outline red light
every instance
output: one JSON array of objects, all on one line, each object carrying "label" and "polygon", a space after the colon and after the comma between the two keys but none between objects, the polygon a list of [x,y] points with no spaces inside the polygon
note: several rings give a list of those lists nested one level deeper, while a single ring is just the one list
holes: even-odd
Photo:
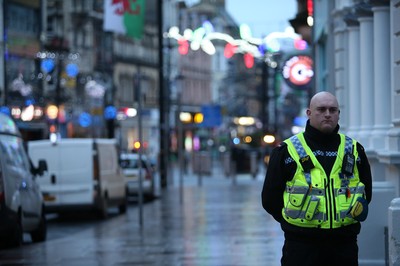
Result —
[{"label": "red light", "polygon": [[294,41],[294,45],[295,49],[299,50],[303,50],[307,49],[307,42],[305,40],[299,39],[297,39]]},{"label": "red light", "polygon": [[250,68],[249,69],[253,67],[254,65],[254,58],[250,53],[246,53],[245,55],[244,53],[244,61],[246,68]]},{"label": "red light", "polygon": [[50,125],[49,129],[50,133],[56,133],[57,132],[57,128],[56,125]]},{"label": "red light", "polygon": [[188,54],[189,49],[189,45],[187,40],[183,38],[182,38],[178,40],[178,46],[179,44],[178,51],[181,55],[185,55]]},{"label": "red light", "polygon": [[143,146],[140,142],[141,141],[136,140],[138,141],[136,141],[133,143],[133,147],[135,150],[139,150],[140,148],[147,149],[148,147],[148,142],[146,141],[143,142]]},{"label": "red light", "polygon": [[307,8],[308,16],[312,16],[313,14],[313,0],[307,0]]},{"label": "red light", "polygon": [[237,47],[229,43],[227,43],[224,50],[224,55],[226,58],[230,58],[234,55],[237,48]]}]

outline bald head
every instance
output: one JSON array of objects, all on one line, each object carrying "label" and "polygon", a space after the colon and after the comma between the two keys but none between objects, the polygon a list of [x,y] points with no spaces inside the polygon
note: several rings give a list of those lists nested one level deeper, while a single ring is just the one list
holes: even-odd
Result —
[{"label": "bald head", "polygon": [[307,110],[307,115],[310,121],[310,125],[320,131],[324,133],[330,133],[334,131],[337,126],[339,118],[339,112],[340,114],[337,98],[332,94],[328,92],[324,91],[316,94],[311,98],[310,104]]},{"label": "bald head", "polygon": [[338,102],[336,96],[335,96],[331,93],[326,91],[322,91],[315,94],[311,99],[310,103],[310,107],[316,106],[322,102],[326,102],[327,101],[332,102],[333,105],[338,108]]}]

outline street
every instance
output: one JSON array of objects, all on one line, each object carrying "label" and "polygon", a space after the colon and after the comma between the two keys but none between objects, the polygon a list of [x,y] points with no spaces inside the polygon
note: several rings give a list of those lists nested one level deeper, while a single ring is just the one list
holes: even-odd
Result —
[{"label": "street", "polygon": [[277,223],[262,209],[260,195],[263,179],[263,172],[254,179],[249,174],[236,175],[236,182],[215,170],[211,176],[203,176],[199,184],[199,176],[191,174],[183,176],[183,187],[179,175],[176,170],[173,174],[173,184],[161,191],[159,198],[143,204],[143,226],[139,222],[139,208],[137,203],[131,201],[125,215],[119,215],[117,210],[110,209],[110,218],[103,221],[87,214],[76,214],[60,218],[56,216],[48,216],[48,237],[45,242],[36,244],[30,242],[28,237],[21,248],[0,250],[0,265],[115,265],[165,265],[238,266],[279,265],[283,236]]}]

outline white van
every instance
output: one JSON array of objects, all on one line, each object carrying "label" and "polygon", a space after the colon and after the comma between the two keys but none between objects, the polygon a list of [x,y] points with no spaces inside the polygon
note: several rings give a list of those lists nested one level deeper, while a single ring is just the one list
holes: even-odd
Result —
[{"label": "white van", "polygon": [[45,241],[47,231],[44,204],[41,191],[37,182],[37,176],[43,174],[46,169],[46,162],[38,160],[39,168],[33,168],[26,152],[24,144],[19,131],[14,122],[9,116],[0,113],[0,243],[2,247],[16,247],[21,245],[23,241],[23,233],[29,233],[33,242],[38,242]]},{"label": "white van", "polygon": [[46,207],[46,211],[56,213],[80,210],[94,210],[103,218],[108,217],[108,208],[112,206],[118,207],[120,213],[126,213],[127,201],[124,178],[118,163],[118,153],[115,139],[65,138],[53,143],[49,140],[28,141],[28,151],[34,164],[40,159],[44,158],[47,162],[48,168],[48,176],[40,180],[40,184],[43,194]]}]

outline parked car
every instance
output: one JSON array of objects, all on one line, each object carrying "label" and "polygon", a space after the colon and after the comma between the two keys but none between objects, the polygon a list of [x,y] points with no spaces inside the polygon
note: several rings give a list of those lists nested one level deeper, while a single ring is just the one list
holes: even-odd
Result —
[{"label": "parked car", "polygon": [[[139,161],[139,154],[135,153],[121,153],[120,156],[120,164],[123,173],[125,177],[126,188],[128,196],[139,196],[139,173],[140,168]],[[154,166],[150,162],[148,158],[144,155],[142,155],[142,162],[141,166],[142,172],[142,191],[144,199],[153,199],[155,196]]]},{"label": "parked car", "polygon": [[38,168],[34,168],[26,152],[24,144],[19,131],[16,125],[11,118],[4,114],[0,113],[0,243],[6,247],[16,247],[21,245],[23,241],[23,233],[29,233],[33,242],[38,242],[45,241],[47,232],[46,221],[43,198],[40,188],[37,182],[37,177],[43,174],[47,168],[46,161],[38,159]]},{"label": "parked car", "polygon": [[127,202],[124,177],[118,162],[118,153],[115,139],[67,138],[58,141],[54,143],[49,140],[28,141],[28,151],[32,159],[33,163],[37,163],[40,157],[47,160],[48,168],[48,176],[40,181],[47,211],[51,213],[61,213],[70,211],[89,210],[96,212],[104,219],[108,216],[109,207],[114,206],[118,207],[120,213],[126,213]]}]

